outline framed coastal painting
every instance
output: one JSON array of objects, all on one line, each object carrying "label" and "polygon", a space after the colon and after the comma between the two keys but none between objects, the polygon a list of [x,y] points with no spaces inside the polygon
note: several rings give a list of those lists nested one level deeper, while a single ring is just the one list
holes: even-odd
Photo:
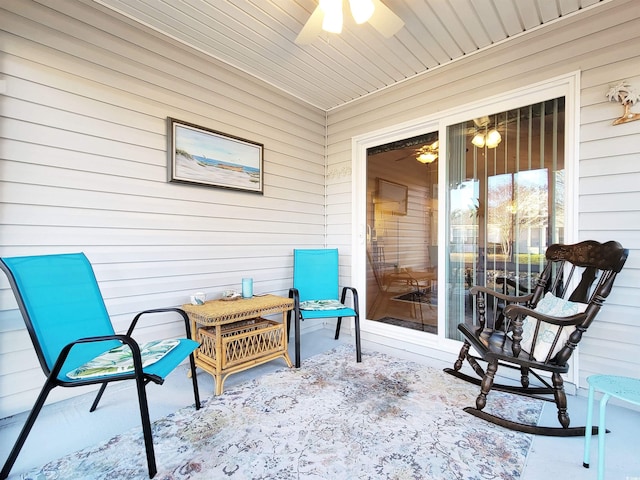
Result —
[{"label": "framed coastal painting", "polygon": [[396,215],[407,215],[408,191],[408,187],[404,185],[389,181],[381,178],[377,178],[377,189],[375,201],[376,205],[380,210],[389,212]]},{"label": "framed coastal painting", "polygon": [[168,117],[167,121],[168,131],[168,160],[169,181],[239,190],[263,194],[263,145],[255,142]]}]

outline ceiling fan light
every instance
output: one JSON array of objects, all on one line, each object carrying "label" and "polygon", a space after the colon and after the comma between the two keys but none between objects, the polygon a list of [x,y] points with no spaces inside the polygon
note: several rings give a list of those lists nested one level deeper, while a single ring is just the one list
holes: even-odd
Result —
[{"label": "ceiling fan light", "polygon": [[342,30],[342,15],[340,12],[339,16],[325,16],[325,19],[323,20],[322,29],[330,33],[334,33],[339,34]]},{"label": "ceiling fan light", "polygon": [[343,21],[342,0],[320,0],[319,5],[324,12],[324,16],[322,24],[322,30],[332,33],[341,33]]},{"label": "ceiling fan light", "polygon": [[485,138],[483,134],[479,133],[477,133],[473,138],[471,142],[473,145],[479,148],[483,148],[485,145]]},{"label": "ceiling fan light", "polygon": [[432,163],[438,158],[438,154],[437,154],[433,152],[424,152],[426,153],[422,153],[415,159],[422,163],[427,164]]},{"label": "ceiling fan light", "polygon": [[488,132],[486,140],[486,144],[488,148],[496,148],[501,141],[502,139],[500,133],[495,129],[493,129]]},{"label": "ceiling fan light", "polygon": [[358,24],[361,24],[369,20],[373,14],[375,7],[372,0],[349,0],[351,12],[355,22]]},{"label": "ceiling fan light", "polygon": [[473,121],[477,128],[483,128],[489,125],[491,119],[487,116],[483,116],[478,118],[474,118]]}]

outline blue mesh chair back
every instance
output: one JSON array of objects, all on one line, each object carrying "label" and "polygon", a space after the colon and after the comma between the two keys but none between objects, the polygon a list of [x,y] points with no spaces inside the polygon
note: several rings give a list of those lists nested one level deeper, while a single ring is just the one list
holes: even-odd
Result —
[{"label": "blue mesh chair back", "polygon": [[339,258],[337,249],[296,249],[294,252],[294,288],[297,288],[300,294],[300,301],[339,299]]},{"label": "blue mesh chair back", "polygon": [[[19,296],[18,302],[33,342],[39,346],[38,356],[43,370],[49,374],[63,347],[79,338],[113,335],[114,331],[101,294],[91,265],[84,254],[72,254],[50,255],[4,258],[3,262],[10,270],[16,283]],[[121,343],[114,341],[107,343],[89,344],[79,345],[72,349],[65,365],[61,370],[62,374]]]}]

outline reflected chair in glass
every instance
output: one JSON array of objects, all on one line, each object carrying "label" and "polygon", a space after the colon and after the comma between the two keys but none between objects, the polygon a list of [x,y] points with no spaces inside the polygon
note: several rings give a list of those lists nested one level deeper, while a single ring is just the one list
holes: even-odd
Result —
[{"label": "reflected chair in glass", "polygon": [[[391,272],[383,272],[385,265],[379,262],[375,262],[371,254],[367,249],[367,257],[376,285],[375,291],[367,294],[374,298],[367,311],[367,318],[374,320],[378,320],[388,315],[391,303],[391,301],[403,295],[410,295],[419,293],[419,285],[410,277],[406,275],[398,278]],[[413,318],[417,319],[419,314],[422,324],[422,306],[411,302],[411,313]],[[393,265],[393,273],[398,268]]]},{"label": "reflected chair in glass", "polygon": [[[0,478],[7,478],[50,392],[56,387],[76,387],[96,384],[101,386],[89,411],[95,411],[108,383],[133,379],[137,389],[149,476],[153,477],[157,470],[149,414],[146,386],[150,381],[162,385],[166,376],[188,357],[190,364],[196,410],[200,408],[200,404],[193,352],[199,344],[190,339],[190,327],[187,315],[178,308],[165,308],[143,311],[135,316],[125,334],[116,334],[113,327],[90,262],[83,253],[74,253],[0,258],[0,267],[7,276],[46,379],[39,395],[1,471]],[[184,322],[186,337],[166,342],[172,346],[150,361],[145,355],[152,343],[140,344],[132,337],[133,331],[142,316],[164,315],[176,315]],[[107,365],[91,370],[100,361],[91,361],[118,347],[122,349],[119,353],[128,358],[127,364],[115,369]],[[133,452],[120,452],[125,456]]]},{"label": "reflected chair in glass", "polygon": [[[598,480],[603,480],[605,471],[605,443],[606,427],[605,422],[607,401],[613,397],[635,405],[640,405],[640,379],[620,376],[608,375],[592,375],[587,378],[589,386],[588,405],[586,425],[586,431],[590,430],[593,424],[593,410],[595,391],[603,392],[599,405],[598,442]],[[590,457],[590,449],[591,435],[585,435],[583,466],[589,469]]]},{"label": "reflected chair in glass", "polygon": [[403,293],[397,293],[391,298],[397,300],[403,300],[407,302],[411,305],[411,313],[413,317],[419,320],[423,330],[425,327],[425,316],[424,309],[427,306],[431,307],[431,282],[436,279],[436,275],[428,271],[418,271],[408,267],[395,268],[395,271],[384,274],[384,282],[387,292],[393,292],[394,288]]},{"label": "reflected chair in glass", "polygon": [[[465,407],[465,411],[478,417],[510,429],[534,434],[556,436],[584,436],[585,427],[571,427],[562,375],[569,371],[569,359],[611,292],[616,277],[623,267],[629,253],[616,241],[601,243],[591,240],[572,245],[554,244],[547,248],[546,264],[532,293],[518,296],[510,296],[486,287],[474,286],[470,291],[477,301],[477,320],[458,324],[458,330],[464,335],[464,342],[453,369],[445,369],[446,372],[480,386],[475,408]],[[484,411],[490,390],[498,390],[554,402],[557,406],[559,427],[529,425],[511,420]],[[499,365],[520,371],[520,385],[499,384],[494,382]],[[476,375],[468,375],[460,370],[465,360]],[[504,314],[504,322],[496,328],[495,318],[489,318],[492,311],[494,316]],[[538,380],[540,386],[529,385],[531,376]],[[572,288],[574,275],[581,278],[576,287]],[[470,353],[471,347],[478,355]],[[478,361],[484,362],[484,369]],[[502,312],[498,305],[504,306]]]},{"label": "reflected chair in glass", "polygon": [[[294,300],[294,309],[288,313],[287,326],[289,334],[291,323],[291,315],[294,314],[295,332],[295,367],[300,368],[300,322],[309,319],[318,319],[337,318],[335,340],[339,338],[342,318],[354,317],[355,327],[356,360],[361,363],[361,344],[359,306],[357,290],[353,287],[343,287],[340,295],[339,280],[339,260],[338,249],[294,249],[294,256],[293,287],[289,291],[289,297]],[[347,292],[351,292],[352,307],[346,306]]]}]

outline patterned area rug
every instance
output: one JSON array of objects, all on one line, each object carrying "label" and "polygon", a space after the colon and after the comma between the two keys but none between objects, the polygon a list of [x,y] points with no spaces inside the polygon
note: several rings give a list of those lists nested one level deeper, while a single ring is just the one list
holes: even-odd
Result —
[{"label": "patterned area rug", "polygon": [[[266,375],[207,400],[197,413],[189,406],[153,424],[159,480],[192,479],[448,479],[516,479],[520,477],[533,436],[503,429],[464,413],[461,408],[474,404],[478,388],[435,369],[382,354],[363,352],[363,362],[357,365],[352,347],[343,346],[304,361],[300,369],[284,369]],[[141,429],[137,428],[99,445],[62,458],[24,476],[32,480],[55,479],[148,479]],[[543,402],[491,392],[487,410],[509,412],[514,420],[537,423]]]}]

